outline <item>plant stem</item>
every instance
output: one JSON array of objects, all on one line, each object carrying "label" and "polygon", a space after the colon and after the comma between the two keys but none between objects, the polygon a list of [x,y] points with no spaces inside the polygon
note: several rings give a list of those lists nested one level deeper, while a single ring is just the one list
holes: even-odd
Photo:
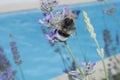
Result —
[{"label": "plant stem", "polygon": [[84,20],[87,26],[87,28],[90,33],[93,40],[94,40],[97,47],[97,50],[100,57],[102,61],[103,66],[105,74],[105,76],[106,80],[108,80],[108,72],[105,65],[104,59],[104,55],[103,48],[102,50],[96,38],[96,32],[95,34],[94,29],[91,23],[90,24],[90,20],[87,14],[87,12],[83,11]]},{"label": "plant stem", "polygon": [[22,80],[26,80],[25,79],[22,69],[20,65],[18,65],[22,78]]},{"label": "plant stem", "polygon": [[[105,65],[104,59],[101,55],[100,57],[102,61],[103,66],[105,74],[106,80],[110,80],[108,78],[108,72]],[[98,41],[95,39],[94,40],[99,50],[101,51],[100,48]],[[101,53],[102,55],[102,52]]]},{"label": "plant stem", "polygon": [[91,78],[88,74],[88,80],[91,80]]},{"label": "plant stem", "polygon": [[101,58],[104,70],[105,74],[106,80],[110,80],[108,78],[108,72],[106,68],[105,63],[103,58]]},{"label": "plant stem", "polygon": [[82,71],[74,55],[72,51],[66,41],[65,43],[64,43],[70,54],[72,58],[75,63],[75,64],[82,76],[84,79],[85,76]]}]

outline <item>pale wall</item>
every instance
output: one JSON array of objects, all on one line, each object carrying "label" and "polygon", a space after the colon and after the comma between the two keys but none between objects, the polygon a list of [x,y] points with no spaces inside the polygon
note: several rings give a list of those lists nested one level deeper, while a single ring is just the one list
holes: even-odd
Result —
[{"label": "pale wall", "polygon": [[[40,3],[41,0],[4,0],[0,2],[0,13],[10,12],[15,11],[25,10],[32,9],[39,9]],[[59,0],[59,5],[66,5],[73,4],[86,3],[93,2],[97,0]]]}]

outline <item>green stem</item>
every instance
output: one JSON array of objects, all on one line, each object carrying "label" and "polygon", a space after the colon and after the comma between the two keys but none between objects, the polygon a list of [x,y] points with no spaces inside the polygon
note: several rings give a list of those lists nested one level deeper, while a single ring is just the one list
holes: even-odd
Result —
[{"label": "green stem", "polygon": [[67,62],[65,65],[65,60],[61,52],[61,50],[59,53],[62,60],[63,64],[65,68],[66,70],[67,68],[67,64],[68,66]]},{"label": "green stem", "polygon": [[91,80],[91,78],[88,74],[88,80]]},{"label": "green stem", "polygon": [[18,66],[22,77],[22,80],[26,80],[25,79],[21,66],[20,65]]},{"label": "green stem", "polygon": [[83,78],[85,77],[85,76],[82,71],[74,55],[68,44],[66,42],[64,43],[70,54],[72,58],[75,63],[75,64],[77,67],[80,73],[81,73]]},{"label": "green stem", "polygon": [[80,38],[78,38],[78,42],[80,46],[80,49],[82,53],[84,61],[87,62],[88,62],[87,58],[87,54],[85,50],[82,46],[80,42]]},{"label": "green stem", "polygon": [[[108,77],[108,72],[105,65],[104,59],[101,55],[100,58],[101,58],[104,70],[106,79],[109,80]],[[99,44],[97,40],[95,38],[94,40],[97,46],[101,53],[102,55],[102,52],[101,52]]]},{"label": "green stem", "polygon": [[108,72],[106,68],[105,63],[103,58],[101,58],[102,60],[102,62],[104,69],[106,80],[109,80],[108,76]]},{"label": "green stem", "polygon": [[108,80],[108,72],[105,65],[104,58],[104,54],[100,47],[100,46],[97,40],[95,35],[93,34],[95,34],[94,29],[90,22],[89,17],[88,17],[86,12],[84,10],[83,14],[85,22],[88,28],[89,33],[90,31],[91,36],[95,42],[97,47],[97,49],[101,52],[98,52],[99,55],[102,61],[103,66],[105,74],[105,78]]}]

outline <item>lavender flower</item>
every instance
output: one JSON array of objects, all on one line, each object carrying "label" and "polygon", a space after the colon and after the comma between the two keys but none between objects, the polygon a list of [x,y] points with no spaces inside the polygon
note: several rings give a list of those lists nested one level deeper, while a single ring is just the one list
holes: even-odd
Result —
[{"label": "lavender flower", "polygon": [[70,80],[72,79],[73,80],[86,80],[86,79],[82,77],[82,76],[79,72],[75,71],[71,71],[68,73],[69,75]]},{"label": "lavender flower", "polygon": [[108,57],[111,56],[110,53],[109,48],[106,44],[104,47],[104,50],[106,54]]},{"label": "lavender flower", "polygon": [[84,62],[83,64],[82,62],[83,70],[83,71],[86,76],[91,74],[95,72],[95,70],[93,69],[95,65],[95,63],[88,62]]},{"label": "lavender flower", "polygon": [[119,37],[118,30],[116,33],[116,45],[119,45],[120,43],[120,39],[119,41],[120,38]]},{"label": "lavender flower", "polygon": [[115,12],[117,8],[115,4],[114,6],[113,6],[109,9],[108,10],[104,10],[103,13],[109,15],[113,15]]},{"label": "lavender flower", "polygon": [[108,29],[104,29],[103,34],[103,39],[104,37],[103,41],[104,40],[105,47],[104,45],[104,50],[107,56],[109,57],[111,55],[109,51],[110,45],[112,42],[110,32]]},{"label": "lavender flower", "polygon": [[71,69],[69,70],[77,70],[74,60],[71,65]]},{"label": "lavender flower", "polygon": [[4,51],[2,47],[0,47],[0,80],[14,80],[13,70],[12,72],[11,67],[10,61],[6,58],[6,57],[4,53]]},{"label": "lavender flower", "polygon": [[4,71],[0,77],[0,80],[14,80],[14,72],[11,70],[7,70],[5,71]]},{"label": "lavender flower", "polygon": [[16,42],[12,41],[11,43],[10,41],[11,50],[13,54],[15,63],[18,65],[20,65],[22,63],[22,59],[21,61],[19,53],[17,49]]},{"label": "lavender flower", "polygon": [[2,47],[0,47],[0,71],[2,72],[6,70],[7,68],[11,67],[11,65],[9,61],[4,54],[4,52]]},{"label": "lavender flower", "polygon": [[110,44],[112,42],[110,32],[108,29],[104,29],[103,33],[104,39],[104,43],[105,41],[107,45],[107,43]]},{"label": "lavender flower", "polygon": [[58,1],[54,0],[42,0],[40,8],[43,12],[50,12],[54,9],[52,8],[56,8],[54,7],[58,5]]}]

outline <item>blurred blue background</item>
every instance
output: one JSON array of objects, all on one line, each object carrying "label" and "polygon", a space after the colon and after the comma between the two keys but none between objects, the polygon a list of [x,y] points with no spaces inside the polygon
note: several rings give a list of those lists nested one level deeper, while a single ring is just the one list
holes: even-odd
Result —
[{"label": "blurred blue background", "polygon": [[[38,20],[39,18],[43,18],[43,15],[41,11],[39,10],[29,10],[27,11],[22,11],[0,14],[0,46],[2,46],[3,47],[8,58],[11,62],[13,66],[13,69],[18,69],[15,65],[13,61],[9,43],[13,40],[16,41],[18,48],[18,50],[21,56],[21,58],[23,61],[22,67],[25,77],[26,80],[48,80],[59,75],[63,73],[64,67],[61,58],[59,54],[54,52],[54,51],[56,48],[55,47],[51,47],[48,41],[46,40],[44,35],[41,30],[42,25],[38,24]],[[120,33],[120,26],[117,25],[115,20],[109,15],[103,14],[103,10],[106,10],[110,8],[115,5],[117,7],[115,12],[114,15],[118,22],[120,22],[120,15],[119,17],[120,11],[120,1],[119,0],[113,1],[112,1],[106,4],[110,5],[107,8],[105,4],[101,2],[97,3],[81,4],[74,5],[68,6],[73,10],[85,10],[90,18],[91,22],[94,27],[95,31],[97,35],[97,39],[100,44],[100,46],[104,48],[103,34],[103,30],[107,28],[112,36],[112,37],[114,41],[116,33],[117,31],[119,35]],[[81,47],[85,51],[87,59],[92,62],[96,62],[96,61],[100,60],[100,59],[96,51],[96,46],[91,38],[89,33],[86,28],[86,24],[84,22],[83,16],[81,12],[76,20],[77,34],[77,36],[75,37],[71,37],[68,39],[68,43],[75,55],[79,63],[84,61],[83,56],[83,52],[81,51]],[[63,43],[59,43],[59,47],[60,47],[64,57],[66,58],[69,57],[68,51],[64,48],[66,47],[62,47]],[[9,36],[11,33],[14,37],[12,40]],[[63,7],[59,7],[54,10],[61,10],[62,8]],[[19,73],[18,71],[17,77],[20,78]],[[119,51],[119,50],[115,53],[117,54]],[[72,61],[70,57],[70,63]]]}]

